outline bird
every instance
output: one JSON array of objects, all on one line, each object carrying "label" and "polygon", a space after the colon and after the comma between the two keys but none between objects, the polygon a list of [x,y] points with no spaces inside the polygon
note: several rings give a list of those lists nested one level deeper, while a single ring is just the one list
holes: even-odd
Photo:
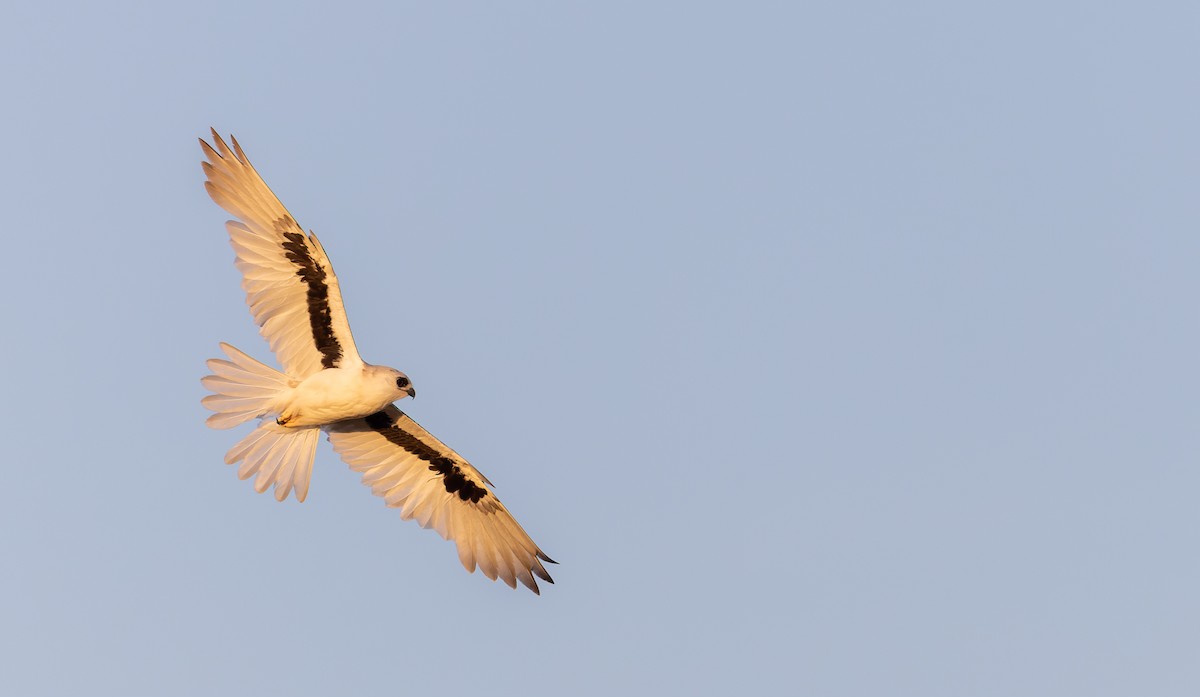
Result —
[{"label": "bird", "polygon": [[200,380],[209,393],[200,402],[213,413],[205,423],[223,430],[257,419],[257,426],[226,453],[225,463],[236,465],[239,479],[254,477],[254,489],[261,494],[273,486],[275,500],[284,501],[291,492],[300,503],[306,499],[319,436],[324,431],[334,450],[389,507],[399,508],[402,519],[412,519],[455,543],[461,564],[472,574],[477,567],[491,580],[501,579],[515,590],[517,581],[540,596],[537,579],[554,583],[543,563],[556,563],[537,546],[495,494],[491,482],[470,463],[415,422],[393,403],[417,395],[409,377],[397,369],[364,362],[353,342],[338,280],[323,246],[311,229],[307,234],[262,179],[233,135],[228,144],[211,128],[213,145],[199,138],[205,159],[201,162],[207,193],[218,206],[237,219],[225,222],[250,312],[283,370],[266,365],[229,344],[219,343],[225,358],[212,358],[205,363],[212,372]]}]

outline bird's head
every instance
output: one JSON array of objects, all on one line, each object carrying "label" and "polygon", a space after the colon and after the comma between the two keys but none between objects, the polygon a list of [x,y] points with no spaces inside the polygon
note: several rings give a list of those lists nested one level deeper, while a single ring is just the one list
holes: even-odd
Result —
[{"label": "bird's head", "polygon": [[403,372],[396,370],[392,370],[392,377],[397,393],[396,399],[401,399],[406,396],[415,398],[416,392],[409,379]]},{"label": "bird's head", "polygon": [[364,375],[369,387],[372,398],[378,398],[389,403],[397,401],[406,397],[415,397],[416,392],[407,376],[402,372],[389,367],[366,364],[364,368]]}]

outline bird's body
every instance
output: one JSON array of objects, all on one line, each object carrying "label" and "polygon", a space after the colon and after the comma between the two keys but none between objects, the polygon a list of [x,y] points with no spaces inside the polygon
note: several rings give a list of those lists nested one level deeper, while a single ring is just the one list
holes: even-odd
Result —
[{"label": "bird's body", "polygon": [[400,371],[382,366],[365,364],[361,366],[326,368],[309,376],[288,391],[281,394],[279,400],[272,405],[271,411],[278,414],[277,423],[287,427],[318,427],[349,419],[366,417],[407,396],[415,396],[415,390],[411,387],[401,388],[397,386],[397,379],[407,379]]},{"label": "bird's body", "polygon": [[239,464],[239,478],[254,476],[259,493],[272,486],[280,502],[293,492],[300,502],[306,498],[318,435],[325,431],[337,452],[389,506],[457,543],[460,560],[469,572],[478,567],[491,579],[501,578],[513,588],[518,581],[539,593],[534,577],[553,582],[541,562],[551,562],[501,504],[480,472],[394,406],[393,402],[416,394],[406,374],[392,368],[364,363],[350,333],[337,279],[317,236],[303,231],[258,175],[235,140],[231,149],[213,130],[215,148],[200,140],[205,153],[206,188],[215,202],[240,220],[226,223],[253,317],[283,366],[282,372],[264,364],[227,344],[220,344],[228,359],[212,359],[207,363],[214,373],[201,381],[212,393],[201,402],[215,413],[207,421],[213,428],[228,428],[258,418],[258,426],[226,454],[226,463]]}]

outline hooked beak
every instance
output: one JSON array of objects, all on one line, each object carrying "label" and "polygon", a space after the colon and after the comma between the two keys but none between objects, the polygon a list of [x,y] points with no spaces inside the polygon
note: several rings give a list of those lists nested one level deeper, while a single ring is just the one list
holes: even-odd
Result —
[{"label": "hooked beak", "polygon": [[416,393],[415,388],[411,387],[407,390],[407,393],[410,397],[415,399]]}]

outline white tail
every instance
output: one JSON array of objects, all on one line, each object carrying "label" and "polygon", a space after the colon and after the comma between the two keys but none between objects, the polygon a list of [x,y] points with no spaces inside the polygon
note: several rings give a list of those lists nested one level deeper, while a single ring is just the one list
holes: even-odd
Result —
[{"label": "white tail", "polygon": [[215,393],[202,398],[202,405],[215,412],[206,422],[211,427],[221,429],[230,428],[255,418],[263,417],[257,428],[227,452],[226,464],[242,463],[238,470],[238,478],[245,479],[257,473],[254,486],[260,494],[274,484],[276,500],[283,501],[294,489],[297,500],[303,501],[307,494],[316,445],[320,432],[320,428],[288,428],[275,424],[276,399],[282,391],[294,387],[294,382],[286,375],[254,359],[232,346],[222,342],[221,347],[230,360],[210,359],[206,364],[215,374],[201,378],[202,385]]},{"label": "white tail", "polygon": [[203,386],[216,394],[202,398],[202,405],[216,413],[209,417],[206,423],[212,428],[227,429],[271,412],[272,403],[280,392],[293,386],[292,381],[284,374],[252,358],[229,344],[221,343],[221,348],[231,360],[209,359],[206,365],[216,374],[204,377],[201,381]]},{"label": "white tail", "polygon": [[238,470],[238,477],[243,480],[257,473],[253,487],[260,494],[274,483],[274,497],[282,502],[294,488],[297,501],[303,502],[307,496],[312,466],[320,431],[317,427],[290,428],[277,425],[273,418],[264,418],[256,429],[228,451],[224,460],[228,464],[242,463]]}]

